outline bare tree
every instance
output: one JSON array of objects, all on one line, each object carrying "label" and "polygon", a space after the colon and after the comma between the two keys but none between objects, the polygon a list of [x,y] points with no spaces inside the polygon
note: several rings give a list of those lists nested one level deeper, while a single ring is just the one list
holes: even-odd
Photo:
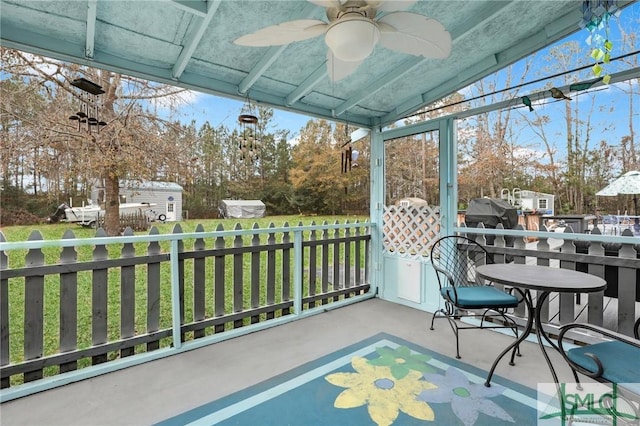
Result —
[{"label": "bare tree", "polygon": [[[119,216],[119,184],[124,179],[138,180],[173,177],[188,169],[193,150],[190,141],[178,140],[182,127],[170,119],[170,113],[185,90],[98,69],[86,68],[12,50],[3,48],[2,56],[11,59],[3,71],[18,79],[39,88],[38,93],[45,98],[48,107],[41,109],[31,124],[23,122],[21,128],[46,130],[42,136],[31,140],[29,146],[33,151],[32,159],[34,170],[45,170],[45,166],[50,167],[53,159],[73,159],[70,163],[58,164],[71,170],[55,175],[49,170],[46,180],[61,179],[77,184],[78,179],[84,180],[101,179],[105,189],[105,230],[109,236],[120,233]],[[77,131],[76,124],[68,119],[81,100],[79,92],[70,83],[80,76],[101,86],[103,90],[100,120],[104,120],[108,124],[98,132]],[[158,102],[169,112],[167,118],[158,114]]]}]

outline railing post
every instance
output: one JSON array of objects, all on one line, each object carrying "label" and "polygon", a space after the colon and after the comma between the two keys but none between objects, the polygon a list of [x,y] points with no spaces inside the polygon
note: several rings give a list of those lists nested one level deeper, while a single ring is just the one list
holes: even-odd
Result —
[{"label": "railing post", "polygon": [[[180,259],[180,255],[184,250],[184,240],[181,238],[176,238],[177,244],[177,251],[175,259],[177,263],[175,271],[177,282],[177,286],[176,286],[178,293],[177,301],[179,305],[179,314],[178,319],[181,326],[185,321],[185,287],[184,279],[185,275],[184,270],[184,260]],[[184,233],[180,224],[175,224],[173,230],[173,234],[181,234]],[[185,333],[180,333],[179,337],[182,343],[185,339]],[[174,272],[172,268],[172,273]]]},{"label": "railing post", "polygon": [[[226,277],[225,270],[225,256],[217,254],[214,258],[214,316],[219,317],[225,315],[225,281]],[[221,250],[225,248],[225,240],[223,236],[218,236],[215,241],[214,246],[215,250]],[[225,328],[225,324],[216,324],[214,327],[214,333],[218,333],[223,332]],[[221,232],[225,230],[222,224],[218,224],[216,231]]]},{"label": "railing post", "polygon": [[[135,266],[121,266],[120,295],[120,306],[121,310],[120,317],[120,337],[124,340],[135,336],[135,299],[136,295],[135,286]],[[121,253],[121,258],[133,258],[135,255],[135,249],[133,243],[124,243]],[[120,354],[122,358],[135,354],[135,347],[125,347],[120,350]],[[131,227],[127,227],[124,232],[123,236],[133,236],[134,234]]]},{"label": "railing post", "polygon": [[[108,268],[97,268],[93,270],[92,277],[92,345],[95,346],[108,342]],[[96,244],[93,251],[93,261],[102,261],[108,259],[108,251],[105,244]],[[106,354],[100,354],[92,356],[92,364],[94,365],[109,361]],[[96,233],[96,238],[107,237],[107,235],[103,228],[99,228]]]},{"label": "railing post", "polygon": [[[243,272],[244,268],[243,259],[244,258],[242,250],[236,250],[233,255],[233,312],[242,312],[244,309],[244,279]],[[233,246],[236,249],[241,249],[243,246],[243,241],[242,236],[239,234],[234,237]],[[234,320],[233,328],[238,328],[243,326],[243,319]],[[242,230],[241,224],[237,223],[234,229],[237,230]]]},{"label": "railing post", "polygon": [[[494,237],[493,247],[504,248],[507,246],[506,242],[506,238],[502,235],[498,235]],[[495,264],[496,263],[507,263],[506,255],[502,254],[497,254],[493,254]],[[504,230],[504,226],[501,224],[497,224],[495,230]],[[502,285],[497,285],[496,287],[502,288]],[[520,263],[519,261],[515,263]]]},{"label": "railing post", "polygon": [[[205,295],[206,269],[206,259],[203,257],[195,257],[193,263],[193,317],[194,321],[201,321],[205,319],[206,311]],[[206,244],[204,238],[197,238],[194,243],[193,247],[194,251],[202,251],[206,249]],[[194,338],[200,338],[206,335],[204,328],[194,329]],[[197,224],[195,231],[197,233],[201,233],[205,231],[203,224]]]},{"label": "railing post", "polygon": [[[603,324],[603,316],[604,306],[603,302],[604,294],[604,290],[594,293],[589,293],[588,296],[587,321],[592,324],[602,326]],[[588,273],[604,279],[605,277],[605,266],[591,263],[588,266]],[[599,243],[592,243],[588,249],[588,254],[593,256],[604,257],[605,255],[603,246]],[[592,234],[597,235],[601,234],[600,230],[597,227],[592,230]]]},{"label": "railing post", "polygon": [[[343,288],[340,278],[340,244],[337,242],[333,242],[333,290]],[[333,238],[337,240],[340,236],[339,229],[335,228],[333,234]],[[337,220],[333,224],[338,224]],[[334,302],[338,299],[334,298]]]},{"label": "railing post", "polygon": [[[370,265],[372,255],[371,250],[371,239],[367,239],[364,244],[365,250],[364,276],[364,280],[367,282],[370,282],[369,277],[370,279]],[[365,233],[372,236],[372,225],[370,222],[365,229]],[[370,292],[373,288],[369,290]]]},{"label": "railing post", "polygon": [[[559,315],[558,319],[560,324],[566,324],[575,321],[575,309],[574,301],[576,296],[572,293],[563,292],[559,294],[559,302],[558,307],[559,311]],[[572,240],[565,239],[561,249],[562,253],[572,254],[576,254],[576,248]],[[572,261],[560,261],[560,268],[576,271],[576,262]],[[565,227],[565,233],[568,231],[573,232],[570,226]]]},{"label": "railing post", "polygon": [[[160,327],[161,295],[160,289],[161,273],[161,266],[159,262],[147,264],[147,333],[158,331]],[[158,241],[150,241],[147,248],[147,254],[151,256],[161,254],[161,248]],[[157,340],[152,342],[147,343],[147,350],[150,351],[160,348],[160,342]],[[159,231],[157,227],[153,226],[148,235],[159,235]]]},{"label": "railing post", "polygon": [[[9,297],[8,286],[8,279],[2,277],[1,271],[7,269],[8,265],[8,258],[4,251],[0,251],[0,366],[4,366],[10,363],[10,357],[9,324],[9,305],[8,301]],[[9,387],[10,383],[10,377],[1,378],[0,387],[3,389]],[[7,242],[4,234],[0,231],[0,242]]]},{"label": "railing post", "polygon": [[[526,245],[527,243],[525,237],[513,237],[513,247],[516,249],[522,249],[522,250],[526,249]],[[519,264],[526,264],[526,256],[519,256],[515,255],[513,258],[514,263]],[[523,231],[525,230],[522,224],[519,224],[515,226],[514,230],[518,230]],[[502,226],[501,224],[498,226]]]},{"label": "railing post", "polygon": [[[43,357],[43,348],[44,305],[44,275],[35,275],[25,277],[24,335],[24,359],[29,360]],[[45,265],[45,257],[40,247],[28,250],[25,261],[25,265],[29,267],[36,267]],[[24,373],[24,381],[29,382],[43,378],[43,370],[39,369]],[[43,240],[42,234],[38,231],[32,231],[27,241]]]},{"label": "railing post", "polygon": [[[522,250],[526,249],[526,243],[524,238],[518,237],[513,237],[513,245],[514,249],[518,249]],[[526,311],[525,303],[521,302],[514,310],[516,315],[520,317],[525,317],[527,312]],[[513,262],[516,264],[526,264],[526,258],[523,256],[513,256]],[[517,230],[523,230],[523,225],[519,224],[514,228]],[[502,226],[500,223],[498,226]]]},{"label": "railing post", "polygon": [[176,239],[171,240],[170,253],[171,275],[171,290],[172,298],[171,302],[172,310],[172,327],[173,347],[178,350],[182,345],[181,332],[181,314],[180,291],[179,286],[180,282],[179,271],[179,241]]},{"label": "railing post", "polygon": [[[348,288],[352,287],[351,280],[351,244],[349,240],[350,236],[350,228],[345,228],[344,233],[345,240],[344,245],[344,287]],[[345,293],[345,298],[351,297],[351,293]],[[344,222],[348,225],[348,220]]]},{"label": "railing post", "polygon": [[[322,293],[328,293],[329,273],[329,246],[327,243],[328,237],[328,229],[324,229],[321,237],[322,241],[322,257],[321,264],[322,286]],[[326,299],[322,299],[322,304],[328,304],[328,299],[324,298]],[[328,225],[327,221],[323,221],[323,225]]]},{"label": "railing post", "polygon": [[[272,306],[275,302],[275,288],[276,266],[276,250],[273,248],[276,243],[275,232],[269,232],[267,239],[267,244],[269,247],[267,254],[266,301],[268,306]],[[267,320],[275,318],[275,310],[269,310],[266,315]],[[273,221],[269,225],[269,229],[275,228]]]},{"label": "railing post", "polygon": [[[60,337],[60,352],[65,352],[73,350],[77,348],[78,312],[78,283],[77,272],[60,273],[60,323],[59,327]],[[77,253],[74,247],[63,247],[60,259],[60,264],[72,264],[77,262]],[[60,364],[60,373],[77,370],[77,361]],[[75,236],[71,230],[67,230],[62,237],[64,239],[75,239]]]},{"label": "railing post", "polygon": [[[630,268],[620,267],[618,271],[618,332],[629,336],[633,336],[633,327],[635,320],[635,306],[637,297],[636,290],[636,269]],[[637,259],[637,253],[632,244],[623,244],[618,253],[618,257],[628,259]],[[624,229],[623,235],[629,231]]]},{"label": "railing post", "polygon": [[[316,292],[317,276],[317,246],[313,244],[309,246],[309,275],[308,296],[315,296]],[[316,241],[317,237],[316,230],[312,228],[309,239],[312,243]],[[315,301],[310,301],[307,307],[311,308],[315,307]],[[316,226],[315,221],[312,221],[311,226]]]},{"label": "railing post", "polygon": [[[254,309],[259,307],[260,301],[260,275],[261,253],[257,251],[251,252],[250,278],[251,284],[250,289],[251,287],[251,308]],[[257,231],[259,228],[258,224],[254,222],[253,229],[255,232],[250,243],[254,247],[260,246],[260,237]],[[253,315],[250,320],[252,324],[260,322],[259,315]]]},{"label": "railing post", "polygon": [[[282,255],[282,301],[290,301],[291,284],[290,280],[291,274],[291,248],[284,248]],[[283,231],[282,242],[285,246],[286,245],[290,244],[290,231]],[[286,315],[290,314],[290,308],[283,308],[283,315]],[[283,223],[283,228],[287,229],[289,226],[288,222]]]},{"label": "railing post", "polygon": [[294,232],[294,246],[293,248],[294,254],[294,311],[296,316],[299,316],[302,312],[302,300],[303,296],[302,293],[303,259],[303,234],[301,230],[297,229]]},{"label": "railing post", "polygon": [[[361,274],[361,241],[355,241],[355,257],[354,261],[355,279],[355,285],[358,286],[362,283]],[[361,232],[361,228],[358,226],[355,230],[355,236],[360,238]],[[359,221],[356,219],[356,225],[359,225]]]},{"label": "railing post", "polygon": [[[549,298],[547,298],[544,303],[540,308],[539,315],[543,323],[549,322]],[[537,251],[548,252],[550,251],[550,246],[547,238],[539,238],[537,245]],[[542,266],[549,266],[549,259],[545,258],[538,257],[536,260],[536,264]],[[542,291],[536,291],[536,297],[538,298],[542,296]],[[542,231],[548,231],[546,227],[542,224]]]}]

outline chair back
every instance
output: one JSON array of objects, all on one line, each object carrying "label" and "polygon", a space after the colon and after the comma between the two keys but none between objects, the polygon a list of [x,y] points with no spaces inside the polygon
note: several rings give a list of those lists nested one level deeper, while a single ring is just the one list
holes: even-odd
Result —
[{"label": "chair back", "polygon": [[431,263],[437,273],[438,281],[440,288],[447,287],[478,286],[486,284],[476,274],[476,267],[485,264],[494,263],[492,255],[482,246],[476,242],[466,237],[460,236],[446,236],[437,240],[432,247],[431,256]]}]

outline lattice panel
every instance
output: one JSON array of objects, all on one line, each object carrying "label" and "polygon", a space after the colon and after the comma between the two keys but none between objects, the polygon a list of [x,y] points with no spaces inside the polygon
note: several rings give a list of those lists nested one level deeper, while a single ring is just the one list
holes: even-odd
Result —
[{"label": "lattice panel", "polygon": [[439,237],[440,224],[438,212],[440,208],[427,206],[421,207],[385,206],[383,216],[383,243],[385,252],[404,257],[416,258],[429,256],[432,244]]}]

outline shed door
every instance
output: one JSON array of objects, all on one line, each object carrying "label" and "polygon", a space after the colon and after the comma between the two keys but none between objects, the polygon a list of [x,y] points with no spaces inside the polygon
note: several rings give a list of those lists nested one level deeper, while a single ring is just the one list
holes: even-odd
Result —
[{"label": "shed door", "polygon": [[168,201],[166,207],[166,221],[176,221],[176,203],[172,201]]}]

